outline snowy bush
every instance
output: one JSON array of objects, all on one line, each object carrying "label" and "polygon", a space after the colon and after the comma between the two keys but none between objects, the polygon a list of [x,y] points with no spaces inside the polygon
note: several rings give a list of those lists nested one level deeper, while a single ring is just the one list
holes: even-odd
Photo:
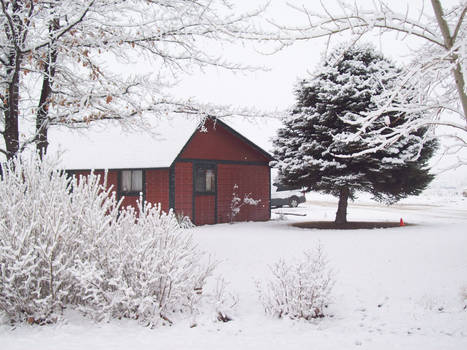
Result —
[{"label": "snowy bush", "polygon": [[211,298],[210,297],[209,303],[213,305],[217,321],[223,322],[227,322],[231,321],[234,313],[239,301],[238,296],[228,291],[229,284],[221,277],[216,278],[216,285]]},{"label": "snowy bush", "polygon": [[289,263],[281,259],[270,268],[273,277],[264,285],[260,282],[256,283],[260,300],[264,307],[266,313],[272,316],[280,318],[287,317],[294,319],[302,318],[307,320],[325,316],[325,309],[330,301],[331,293],[334,282],[332,272],[328,266],[328,262],[323,253],[320,246],[313,251],[308,251],[304,252],[304,260]]},{"label": "snowy bush", "polygon": [[47,322],[55,320],[66,305],[72,305],[78,302],[80,298],[70,272],[85,243],[91,247],[93,242],[86,242],[90,239],[98,240],[108,228],[108,219],[115,215],[116,199],[100,187],[98,176],[91,175],[87,183],[68,179],[64,173],[55,170],[55,163],[50,160],[42,164],[38,158],[33,156],[4,165],[0,188],[0,307],[12,321],[27,320],[31,322]]},{"label": "snowy bush", "polygon": [[233,223],[234,217],[240,213],[241,208],[245,205],[249,205],[254,206],[258,205],[261,201],[261,199],[255,199],[251,198],[251,193],[245,194],[244,195],[243,199],[238,196],[237,192],[238,188],[239,187],[236,183],[233,187],[232,198],[230,206],[230,223]]},{"label": "snowy bush", "polygon": [[98,320],[113,317],[129,317],[154,326],[163,319],[171,323],[172,314],[178,312],[195,312],[203,295],[203,288],[214,267],[213,263],[203,264],[203,253],[198,250],[190,235],[183,230],[172,212],[164,213],[159,206],[139,205],[137,209],[118,210],[119,205],[113,192],[94,174],[84,178],[72,179],[56,169],[56,163],[48,157],[43,163],[35,155],[28,158],[17,159],[3,167],[3,175],[0,179],[0,308],[12,322],[26,320],[31,323],[55,322],[65,308],[76,308]]},{"label": "snowy bush", "polygon": [[[202,264],[204,254],[198,250],[192,239],[180,226],[173,212],[166,213],[162,212],[160,206],[152,206],[149,202],[143,207],[139,202],[137,210],[130,207],[122,211],[111,234],[106,241],[107,248],[98,251],[99,255],[90,256],[74,271],[83,293],[90,296],[84,306],[83,311],[88,312],[96,317],[133,318],[149,325],[157,325],[162,319],[172,325],[172,315],[179,312],[196,313],[203,295],[203,289],[207,279],[216,265],[212,263]],[[93,271],[97,273],[96,278],[89,278],[85,271]]]},{"label": "snowy bush", "polygon": [[175,216],[180,227],[185,229],[194,228],[195,226],[192,222],[188,216],[184,215],[184,213],[182,212],[177,212],[176,211]]}]

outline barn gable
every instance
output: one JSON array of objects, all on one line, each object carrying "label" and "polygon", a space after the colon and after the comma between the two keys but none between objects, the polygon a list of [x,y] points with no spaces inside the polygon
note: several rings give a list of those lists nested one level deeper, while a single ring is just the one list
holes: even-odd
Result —
[{"label": "barn gable", "polygon": [[[171,186],[173,190],[170,202],[172,207],[190,217],[195,224],[210,224],[234,221],[260,220],[264,221],[270,219],[270,173],[269,162],[273,159],[269,154],[221,121],[206,120],[203,130],[195,131],[176,159],[172,168]],[[252,199],[261,199],[260,203],[255,206],[244,205],[238,215],[232,218],[231,205],[234,191],[239,198],[243,198],[246,194],[250,194]],[[206,183],[210,183],[208,189]]]},{"label": "barn gable", "polygon": [[204,159],[230,161],[253,162],[268,162],[272,160],[271,155],[224,123],[218,120],[209,119],[205,121],[203,130],[196,130],[180,152],[176,159]]}]

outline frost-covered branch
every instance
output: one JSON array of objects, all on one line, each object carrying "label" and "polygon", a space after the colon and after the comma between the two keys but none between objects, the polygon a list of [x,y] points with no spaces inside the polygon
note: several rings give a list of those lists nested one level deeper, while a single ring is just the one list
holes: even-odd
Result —
[{"label": "frost-covered branch", "polygon": [[[211,66],[229,70],[249,70],[257,68],[231,61],[222,54],[222,45],[242,40],[249,33],[258,33],[254,20],[263,12],[264,7],[245,13],[237,13],[226,0],[201,0],[197,1],[175,0],[144,1],[140,0],[15,0],[10,2],[2,1],[0,45],[0,108],[3,112],[0,121],[5,143],[0,148],[10,159],[30,142],[36,142],[38,149],[47,150],[47,128],[55,124],[81,125],[103,119],[124,120],[150,111],[157,117],[162,117],[161,100],[175,100],[168,96],[168,89],[177,84],[181,75],[192,73],[194,69]],[[19,120],[36,124],[35,135],[19,129]],[[188,100],[183,102],[185,109],[197,109],[196,104]],[[133,67],[137,73],[128,73],[128,67]],[[28,135],[20,139],[19,134]],[[168,108],[174,110],[176,106]]]},{"label": "frost-covered branch", "polygon": [[335,282],[333,273],[321,246],[317,246],[315,249],[304,252],[304,256],[301,260],[297,260],[292,262],[287,262],[281,259],[270,267],[272,277],[265,283],[257,282],[257,290],[259,294],[259,298],[264,307],[265,313],[273,317],[281,318],[302,319],[310,320],[315,318],[324,317],[326,314],[326,309],[330,303],[332,290]]},{"label": "frost-covered branch", "polygon": [[[368,125],[384,117],[385,113],[406,113],[419,112],[424,114],[424,118],[412,122],[408,121],[409,130],[450,124],[452,118],[458,118],[455,124],[461,126],[452,130],[452,134],[459,134],[461,138],[467,139],[467,89],[465,81],[467,69],[467,27],[465,18],[467,9],[465,2],[460,2],[448,11],[439,0],[430,0],[430,5],[416,11],[402,11],[382,0],[375,0],[372,7],[363,7],[359,3],[337,0],[333,3],[321,2],[321,11],[313,10],[308,6],[292,8],[307,21],[302,25],[286,25],[273,22],[281,32],[281,39],[288,45],[294,42],[324,37],[331,39],[341,33],[350,32],[357,41],[366,34],[376,31],[381,35],[390,32],[401,34],[402,40],[408,37],[416,37],[424,42],[423,46],[412,52],[413,60],[402,72],[398,83],[379,98],[377,109],[365,115],[361,115],[356,119],[348,118],[348,122],[361,124],[360,135],[365,133]],[[372,144],[367,148],[370,153],[388,147],[406,134],[405,128],[394,128],[388,133],[374,133]]]},{"label": "frost-covered branch", "polygon": [[233,187],[233,189],[232,198],[230,206],[230,223],[233,223],[234,218],[240,213],[241,208],[245,205],[249,205],[254,206],[258,205],[261,201],[261,199],[255,199],[251,197],[251,193],[245,193],[243,197],[244,198],[240,198],[237,193],[239,187],[236,183]]}]

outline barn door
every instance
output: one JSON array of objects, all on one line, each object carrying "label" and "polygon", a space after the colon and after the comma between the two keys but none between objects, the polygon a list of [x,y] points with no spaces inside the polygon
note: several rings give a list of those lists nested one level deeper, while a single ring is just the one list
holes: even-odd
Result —
[{"label": "barn door", "polygon": [[217,169],[216,164],[210,163],[194,163],[194,170],[193,182],[194,188],[194,221],[195,225],[212,224],[216,223],[217,201],[216,202],[217,192]]}]

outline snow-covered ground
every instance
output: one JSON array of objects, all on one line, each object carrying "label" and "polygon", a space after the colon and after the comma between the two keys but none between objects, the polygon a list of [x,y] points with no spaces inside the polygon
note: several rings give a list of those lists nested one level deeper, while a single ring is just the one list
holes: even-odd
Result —
[{"label": "snow-covered ground", "polygon": [[[291,222],[310,220],[333,220],[337,202],[332,198],[311,193],[306,203],[295,209],[274,209],[273,220],[265,223],[239,223],[197,227],[192,231],[201,248],[221,261],[216,272],[230,282],[228,290],[238,296],[239,302],[231,323],[216,322],[214,313],[198,317],[196,328],[190,328],[191,318],[178,323],[174,326],[148,329],[133,321],[124,320],[97,324],[73,314],[66,315],[67,320],[58,324],[44,327],[21,325],[13,329],[7,324],[0,325],[0,349],[48,349],[203,349],[379,349],[467,349],[467,302],[461,296],[467,292],[467,200],[459,196],[449,197],[426,196],[404,201],[391,207],[380,206],[364,197],[349,206],[349,220],[397,221],[401,218],[412,225],[400,228],[365,230],[310,230],[291,227]],[[336,284],[333,293],[333,302],[328,311],[331,316],[311,322],[273,319],[264,315],[255,287],[255,280],[265,280],[269,274],[268,266],[280,258],[299,257],[304,250],[312,248],[321,243],[335,272]],[[278,220],[280,212],[307,215],[303,216],[286,215],[287,220]]]}]

